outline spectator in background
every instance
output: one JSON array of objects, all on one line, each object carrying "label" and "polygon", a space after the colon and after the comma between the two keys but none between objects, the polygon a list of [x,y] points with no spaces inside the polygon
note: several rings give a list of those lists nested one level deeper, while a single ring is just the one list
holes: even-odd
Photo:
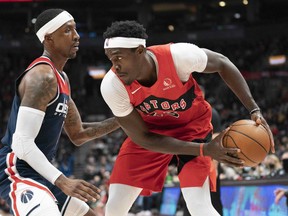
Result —
[{"label": "spectator in background", "polygon": [[281,156],[282,170],[279,172],[281,176],[287,177],[288,175],[288,151],[286,150]]},{"label": "spectator in background", "polygon": [[[288,208],[288,190],[283,188],[277,188],[274,192],[275,199],[275,203],[278,204],[280,200],[284,197],[286,198],[286,204]],[[288,173],[288,151],[287,151],[283,153],[281,157],[281,161],[282,161],[283,168],[282,173],[281,171],[282,176],[287,177]]]},{"label": "spectator in background", "polygon": [[264,175],[267,177],[279,177],[282,169],[282,165],[280,161],[280,160],[276,154],[268,154],[265,158],[263,162],[262,162],[265,168]]},{"label": "spectator in background", "polygon": [[[10,212],[9,211],[9,207],[7,203],[4,199],[0,198],[0,210],[1,210],[2,210],[6,213]],[[0,216],[1,215],[1,211],[0,212]]]},{"label": "spectator in background", "polygon": [[59,169],[65,176],[69,177],[73,177],[74,171],[74,155],[69,152],[63,152],[63,154],[62,158],[59,162]]},{"label": "spectator in background", "polygon": [[288,190],[283,188],[277,188],[274,192],[275,200],[274,200],[277,205],[284,196],[286,199],[286,205],[288,208],[288,199],[287,201],[288,195]]}]

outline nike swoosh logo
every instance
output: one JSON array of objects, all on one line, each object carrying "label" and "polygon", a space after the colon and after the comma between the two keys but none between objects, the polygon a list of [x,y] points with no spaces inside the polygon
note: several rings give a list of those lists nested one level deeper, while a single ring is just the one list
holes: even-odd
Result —
[{"label": "nike swoosh logo", "polygon": [[136,92],[142,88],[143,87],[138,87],[137,89],[131,92],[131,94],[135,94]]}]

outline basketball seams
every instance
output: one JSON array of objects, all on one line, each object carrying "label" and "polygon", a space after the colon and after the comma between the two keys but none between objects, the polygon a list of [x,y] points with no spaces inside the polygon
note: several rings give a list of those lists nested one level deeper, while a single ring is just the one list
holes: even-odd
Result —
[{"label": "basketball seams", "polygon": [[231,148],[235,147],[240,149],[242,151],[238,154],[241,159],[245,160],[244,166],[252,167],[262,162],[269,152],[271,147],[271,138],[269,132],[263,124],[257,125],[256,122],[250,119],[243,119],[237,121],[230,125],[230,127],[226,134],[223,136],[222,143],[224,147]]},{"label": "basketball seams", "polygon": [[266,128],[261,124],[257,126],[256,124],[250,124],[244,123],[242,124],[232,124],[230,127],[232,128],[242,126],[248,125],[251,126],[252,125],[258,127],[262,130],[265,131],[266,134],[268,132]]},{"label": "basketball seams", "polygon": [[226,143],[227,143],[227,137],[231,135],[229,135],[229,130],[224,136],[222,139],[222,144],[224,147],[228,147],[223,145]]},{"label": "basketball seams", "polygon": [[[228,136],[226,133],[225,137],[226,139],[230,138],[233,143],[235,147],[240,149],[240,148],[237,144],[233,138],[233,137],[228,134]],[[240,154],[241,154],[247,159],[255,165],[259,164],[257,163],[259,162],[254,161],[247,156],[247,155],[242,152],[244,151],[241,151]],[[227,144],[227,139],[226,142]]]},{"label": "basketball seams", "polygon": [[238,133],[244,136],[249,138],[255,142],[263,148],[266,153],[268,153],[268,152],[263,145],[253,138],[254,137],[249,136],[242,132],[236,130],[230,129],[230,131],[232,131],[236,133]]},{"label": "basketball seams", "polygon": [[271,142],[271,138],[269,133],[265,126],[264,127],[261,123],[260,127],[261,126],[260,128],[266,132],[264,133],[267,133],[269,140],[269,145],[270,147],[268,153],[270,151],[272,143]]},{"label": "basketball seams", "polygon": [[249,120],[249,124],[248,122],[247,124],[248,120],[244,120],[246,121],[242,123],[240,122],[236,122],[231,125],[231,127],[234,126],[232,127],[236,126],[240,126],[251,125],[255,125],[256,127],[256,122],[252,121],[254,120]]}]

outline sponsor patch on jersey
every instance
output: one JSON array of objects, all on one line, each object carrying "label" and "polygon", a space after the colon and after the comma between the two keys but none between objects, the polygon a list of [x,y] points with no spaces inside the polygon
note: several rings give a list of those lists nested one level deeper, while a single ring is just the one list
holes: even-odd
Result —
[{"label": "sponsor patch on jersey", "polygon": [[169,78],[165,78],[163,82],[164,88],[163,89],[164,91],[175,87],[175,84],[173,84],[171,79]]}]

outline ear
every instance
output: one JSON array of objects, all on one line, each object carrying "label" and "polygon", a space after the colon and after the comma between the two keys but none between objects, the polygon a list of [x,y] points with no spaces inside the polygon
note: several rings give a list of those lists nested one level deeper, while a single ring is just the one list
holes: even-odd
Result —
[{"label": "ear", "polygon": [[136,52],[136,53],[141,54],[143,54],[146,50],[146,48],[142,45],[141,45],[137,47]]},{"label": "ear", "polygon": [[52,34],[48,34],[44,36],[44,40],[48,42],[53,40],[53,38]]}]

